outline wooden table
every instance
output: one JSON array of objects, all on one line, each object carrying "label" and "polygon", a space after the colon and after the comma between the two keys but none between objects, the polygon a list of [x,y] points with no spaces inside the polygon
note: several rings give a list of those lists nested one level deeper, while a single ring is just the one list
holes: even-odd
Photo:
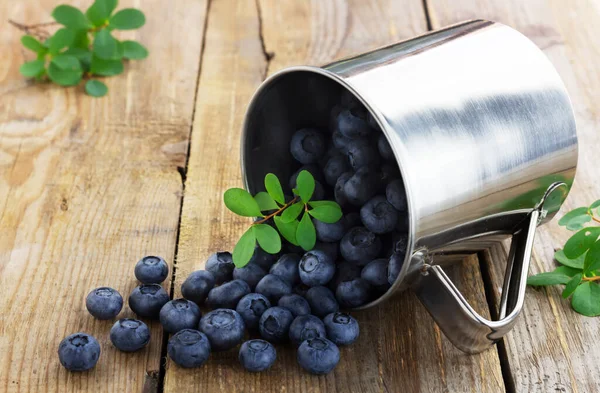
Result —
[{"label": "wooden table", "polygon": [[[334,373],[320,377],[308,375],[297,366],[293,349],[280,349],[276,365],[268,373],[248,374],[238,365],[236,351],[214,354],[201,369],[184,370],[164,360],[166,338],[157,323],[151,323],[153,337],[149,347],[135,354],[119,353],[107,339],[111,321],[96,321],[85,311],[84,298],[90,289],[107,284],[127,295],[134,287],[133,263],[144,254],[165,255],[175,273],[172,282],[165,283],[178,297],[181,281],[192,271],[202,267],[207,256],[217,250],[230,249],[246,224],[225,210],[221,195],[226,188],[242,185],[238,161],[241,123],[250,97],[265,76],[292,64],[320,64],[467,19],[487,17],[519,29],[543,49],[563,77],[575,105],[581,156],[575,187],[562,211],[600,199],[600,185],[596,177],[600,93],[599,50],[600,2],[588,0],[320,0],[311,1],[269,0],[121,0],[121,6],[138,6],[146,12],[148,22],[141,30],[124,35],[138,39],[150,49],[149,59],[128,65],[125,74],[107,79],[110,95],[99,100],[84,95],[81,89],[32,84],[19,77],[18,68],[27,56],[19,44],[20,32],[4,22],[0,27],[3,54],[0,58],[0,381],[1,392],[270,392],[600,392],[600,320],[575,314],[556,288],[528,291],[525,308],[515,328],[498,347],[478,355],[465,355],[451,346],[413,294],[406,292],[384,306],[357,314],[363,332],[358,343],[342,350],[342,360]],[[451,275],[481,313],[490,314],[488,303],[496,305],[506,250],[499,246],[478,255],[467,255]],[[103,353],[94,371],[71,374],[60,366],[56,351],[61,338],[81,330],[98,337]],[[554,221],[539,230],[531,272],[553,269],[552,254],[569,236]],[[46,21],[57,0],[19,1],[2,0],[0,6],[3,22],[8,18],[33,23]],[[120,316],[134,316],[127,306]],[[75,1],[84,7],[91,1]]]}]

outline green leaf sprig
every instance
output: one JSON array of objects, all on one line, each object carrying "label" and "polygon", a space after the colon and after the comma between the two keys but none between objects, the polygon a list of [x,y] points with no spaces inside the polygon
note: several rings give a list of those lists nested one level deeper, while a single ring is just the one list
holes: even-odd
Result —
[{"label": "green leaf sprig", "polygon": [[[224,193],[224,202],[227,208],[239,216],[258,218],[240,238],[233,251],[233,262],[238,267],[243,267],[249,262],[254,252],[256,243],[267,253],[276,254],[281,250],[281,236],[293,245],[299,246],[308,251],[314,248],[316,241],[316,231],[312,220],[313,218],[326,223],[336,223],[342,216],[342,209],[335,201],[311,201],[315,188],[315,181],[310,172],[304,170],[299,173],[296,182],[296,187],[292,190],[294,195],[292,199],[287,202],[280,182],[276,175],[270,173],[265,176],[264,184],[266,191],[257,193],[254,197],[246,190],[239,188],[231,188]],[[272,218],[274,227],[268,223]]]},{"label": "green leaf sprig", "polygon": [[577,312],[586,316],[600,316],[600,226],[585,226],[591,222],[600,223],[600,199],[587,207],[577,208],[567,213],[559,220],[558,224],[572,231],[576,231],[567,241],[562,249],[555,252],[554,259],[562,265],[551,272],[540,273],[529,277],[527,281],[527,285],[536,286],[565,285],[562,295],[565,299],[571,297],[571,306]]},{"label": "green leaf sprig", "polygon": [[[114,30],[130,30],[139,28],[145,24],[145,16],[139,9],[127,8],[115,12],[118,0],[95,0],[85,13],[78,9],[69,5],[59,5],[51,13],[56,23],[63,26],[51,36],[39,28],[50,24],[24,25],[11,21],[12,24],[27,33],[21,39],[23,46],[36,54],[36,59],[25,63],[20,68],[21,75],[41,81],[47,79],[61,86],[73,86],[79,84],[82,79],[94,76],[111,76],[121,74],[124,69],[123,61],[145,59],[148,55],[148,50],[137,41],[120,41],[113,36]],[[108,93],[108,88],[102,81],[95,79],[88,79],[85,85],[86,93],[97,98]]]}]

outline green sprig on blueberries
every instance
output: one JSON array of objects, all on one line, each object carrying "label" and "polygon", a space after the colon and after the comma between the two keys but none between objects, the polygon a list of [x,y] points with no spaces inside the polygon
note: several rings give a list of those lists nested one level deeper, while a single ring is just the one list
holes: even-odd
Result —
[{"label": "green sprig on blueberries", "polygon": [[[94,76],[113,76],[122,73],[124,69],[123,61],[145,59],[148,55],[148,50],[139,42],[131,40],[120,41],[112,35],[115,30],[136,30],[145,24],[145,16],[139,9],[127,8],[115,12],[118,0],[95,0],[85,13],[78,9],[69,5],[59,5],[51,13],[56,23],[63,26],[51,36],[40,27],[52,24],[25,25],[10,21],[13,25],[27,33],[21,39],[23,46],[36,54],[36,58],[21,65],[20,73],[26,77],[41,80],[47,79],[61,86],[73,86],[79,84],[82,79]],[[108,92],[108,88],[102,81],[95,79],[88,79],[85,85],[86,93],[97,98],[103,96]]]},{"label": "green sprig on blueberries", "polygon": [[535,286],[566,285],[561,295],[564,299],[571,297],[571,306],[577,312],[586,316],[600,316],[600,239],[600,226],[585,226],[590,223],[600,223],[600,200],[597,200],[588,207],[579,207],[566,214],[559,220],[558,224],[571,231],[577,231],[567,241],[562,249],[555,252],[554,257],[561,265],[551,272],[544,272],[529,277],[527,281],[528,285]]},{"label": "green sprig on blueberries", "polygon": [[[334,201],[311,201],[315,188],[315,181],[310,172],[304,170],[299,173],[296,182],[296,187],[292,190],[294,195],[291,200],[286,200],[281,184],[277,176],[271,173],[267,174],[264,181],[266,192],[259,192],[254,197],[246,190],[239,188],[231,188],[224,193],[224,202],[228,209],[239,216],[258,218],[240,238],[233,251],[233,262],[238,267],[243,267],[249,262],[253,254],[257,243],[266,253],[275,254],[281,250],[281,236],[291,244],[302,247],[307,252],[314,248],[316,241],[316,233],[312,218],[327,223],[334,223],[341,219],[342,215],[341,207]],[[275,228],[267,223],[272,218]]]}]

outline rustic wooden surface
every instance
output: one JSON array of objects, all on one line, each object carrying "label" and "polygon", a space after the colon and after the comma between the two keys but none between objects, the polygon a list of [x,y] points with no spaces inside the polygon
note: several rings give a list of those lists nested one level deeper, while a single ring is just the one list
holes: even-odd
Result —
[{"label": "rustic wooden surface", "polygon": [[[107,332],[112,323],[93,320],[85,310],[84,297],[91,288],[109,284],[127,295],[134,286],[132,264],[141,256],[153,252],[175,262],[174,297],[187,274],[202,267],[207,256],[217,250],[230,249],[246,224],[222,207],[222,191],[240,185],[239,140],[242,119],[251,94],[267,75],[294,64],[321,64],[466,19],[486,18],[512,25],[534,40],[546,53],[564,79],[576,108],[580,145],[578,179],[565,209],[587,204],[600,197],[600,184],[594,181],[594,149],[600,138],[597,132],[600,52],[595,51],[600,9],[588,0],[533,0],[333,0],[308,2],[287,0],[150,0],[139,2],[121,0],[121,6],[136,5],[146,12],[148,23],[135,34],[152,52],[147,60],[131,64],[123,75],[107,79],[111,93],[100,100],[82,95],[81,89],[29,84],[18,75],[18,68],[26,56],[18,41],[20,33],[6,24],[0,25],[0,39],[7,53],[0,61],[0,392],[126,391],[130,392],[379,391],[394,392],[600,392],[600,351],[594,348],[600,321],[575,315],[556,289],[528,291],[524,312],[515,328],[499,347],[478,355],[466,355],[452,347],[414,296],[408,292],[380,307],[356,314],[361,324],[361,337],[355,345],[342,349],[342,362],[331,375],[319,377],[308,375],[297,366],[292,348],[279,347],[277,364],[268,373],[248,374],[239,367],[236,351],[214,354],[202,369],[184,370],[161,358],[165,340],[157,323],[150,325],[154,337],[148,348],[136,354],[121,354],[110,345]],[[488,301],[498,300],[506,249],[499,246],[477,256],[469,256],[449,273],[478,311],[489,315]],[[78,331],[94,333],[104,350],[97,368],[87,373],[67,373],[59,363],[55,351],[63,336]],[[553,269],[552,253],[569,235],[552,222],[539,230],[531,272]],[[46,21],[56,0],[20,2],[0,0],[0,16],[22,21]],[[132,315],[126,305],[122,316]]]}]

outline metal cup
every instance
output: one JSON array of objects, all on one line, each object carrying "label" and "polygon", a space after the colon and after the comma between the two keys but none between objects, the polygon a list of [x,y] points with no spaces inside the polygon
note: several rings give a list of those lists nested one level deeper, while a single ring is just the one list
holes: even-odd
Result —
[{"label": "metal cup", "polygon": [[[388,299],[394,293],[407,288],[413,289],[450,341],[464,352],[478,352],[490,347],[510,330],[522,308],[527,275],[536,228],[553,217],[567,196],[575,175],[578,149],[574,115],[566,89],[555,69],[541,51],[528,39],[517,31],[498,23],[476,19],[318,68],[305,66],[288,68],[272,76],[262,84],[251,101],[244,123],[241,163],[247,189],[254,193],[263,189],[262,181],[266,173],[273,172],[283,179],[290,178],[293,159],[289,153],[291,134],[301,127],[328,124],[329,110],[339,99],[342,90],[350,91],[366,106],[385,134],[394,152],[404,181],[408,203],[409,233],[408,250],[400,274],[391,289],[367,308]],[[443,271],[440,255],[457,250],[476,250],[490,246],[490,241],[511,237],[512,241],[497,322],[487,320],[472,308]]]}]

